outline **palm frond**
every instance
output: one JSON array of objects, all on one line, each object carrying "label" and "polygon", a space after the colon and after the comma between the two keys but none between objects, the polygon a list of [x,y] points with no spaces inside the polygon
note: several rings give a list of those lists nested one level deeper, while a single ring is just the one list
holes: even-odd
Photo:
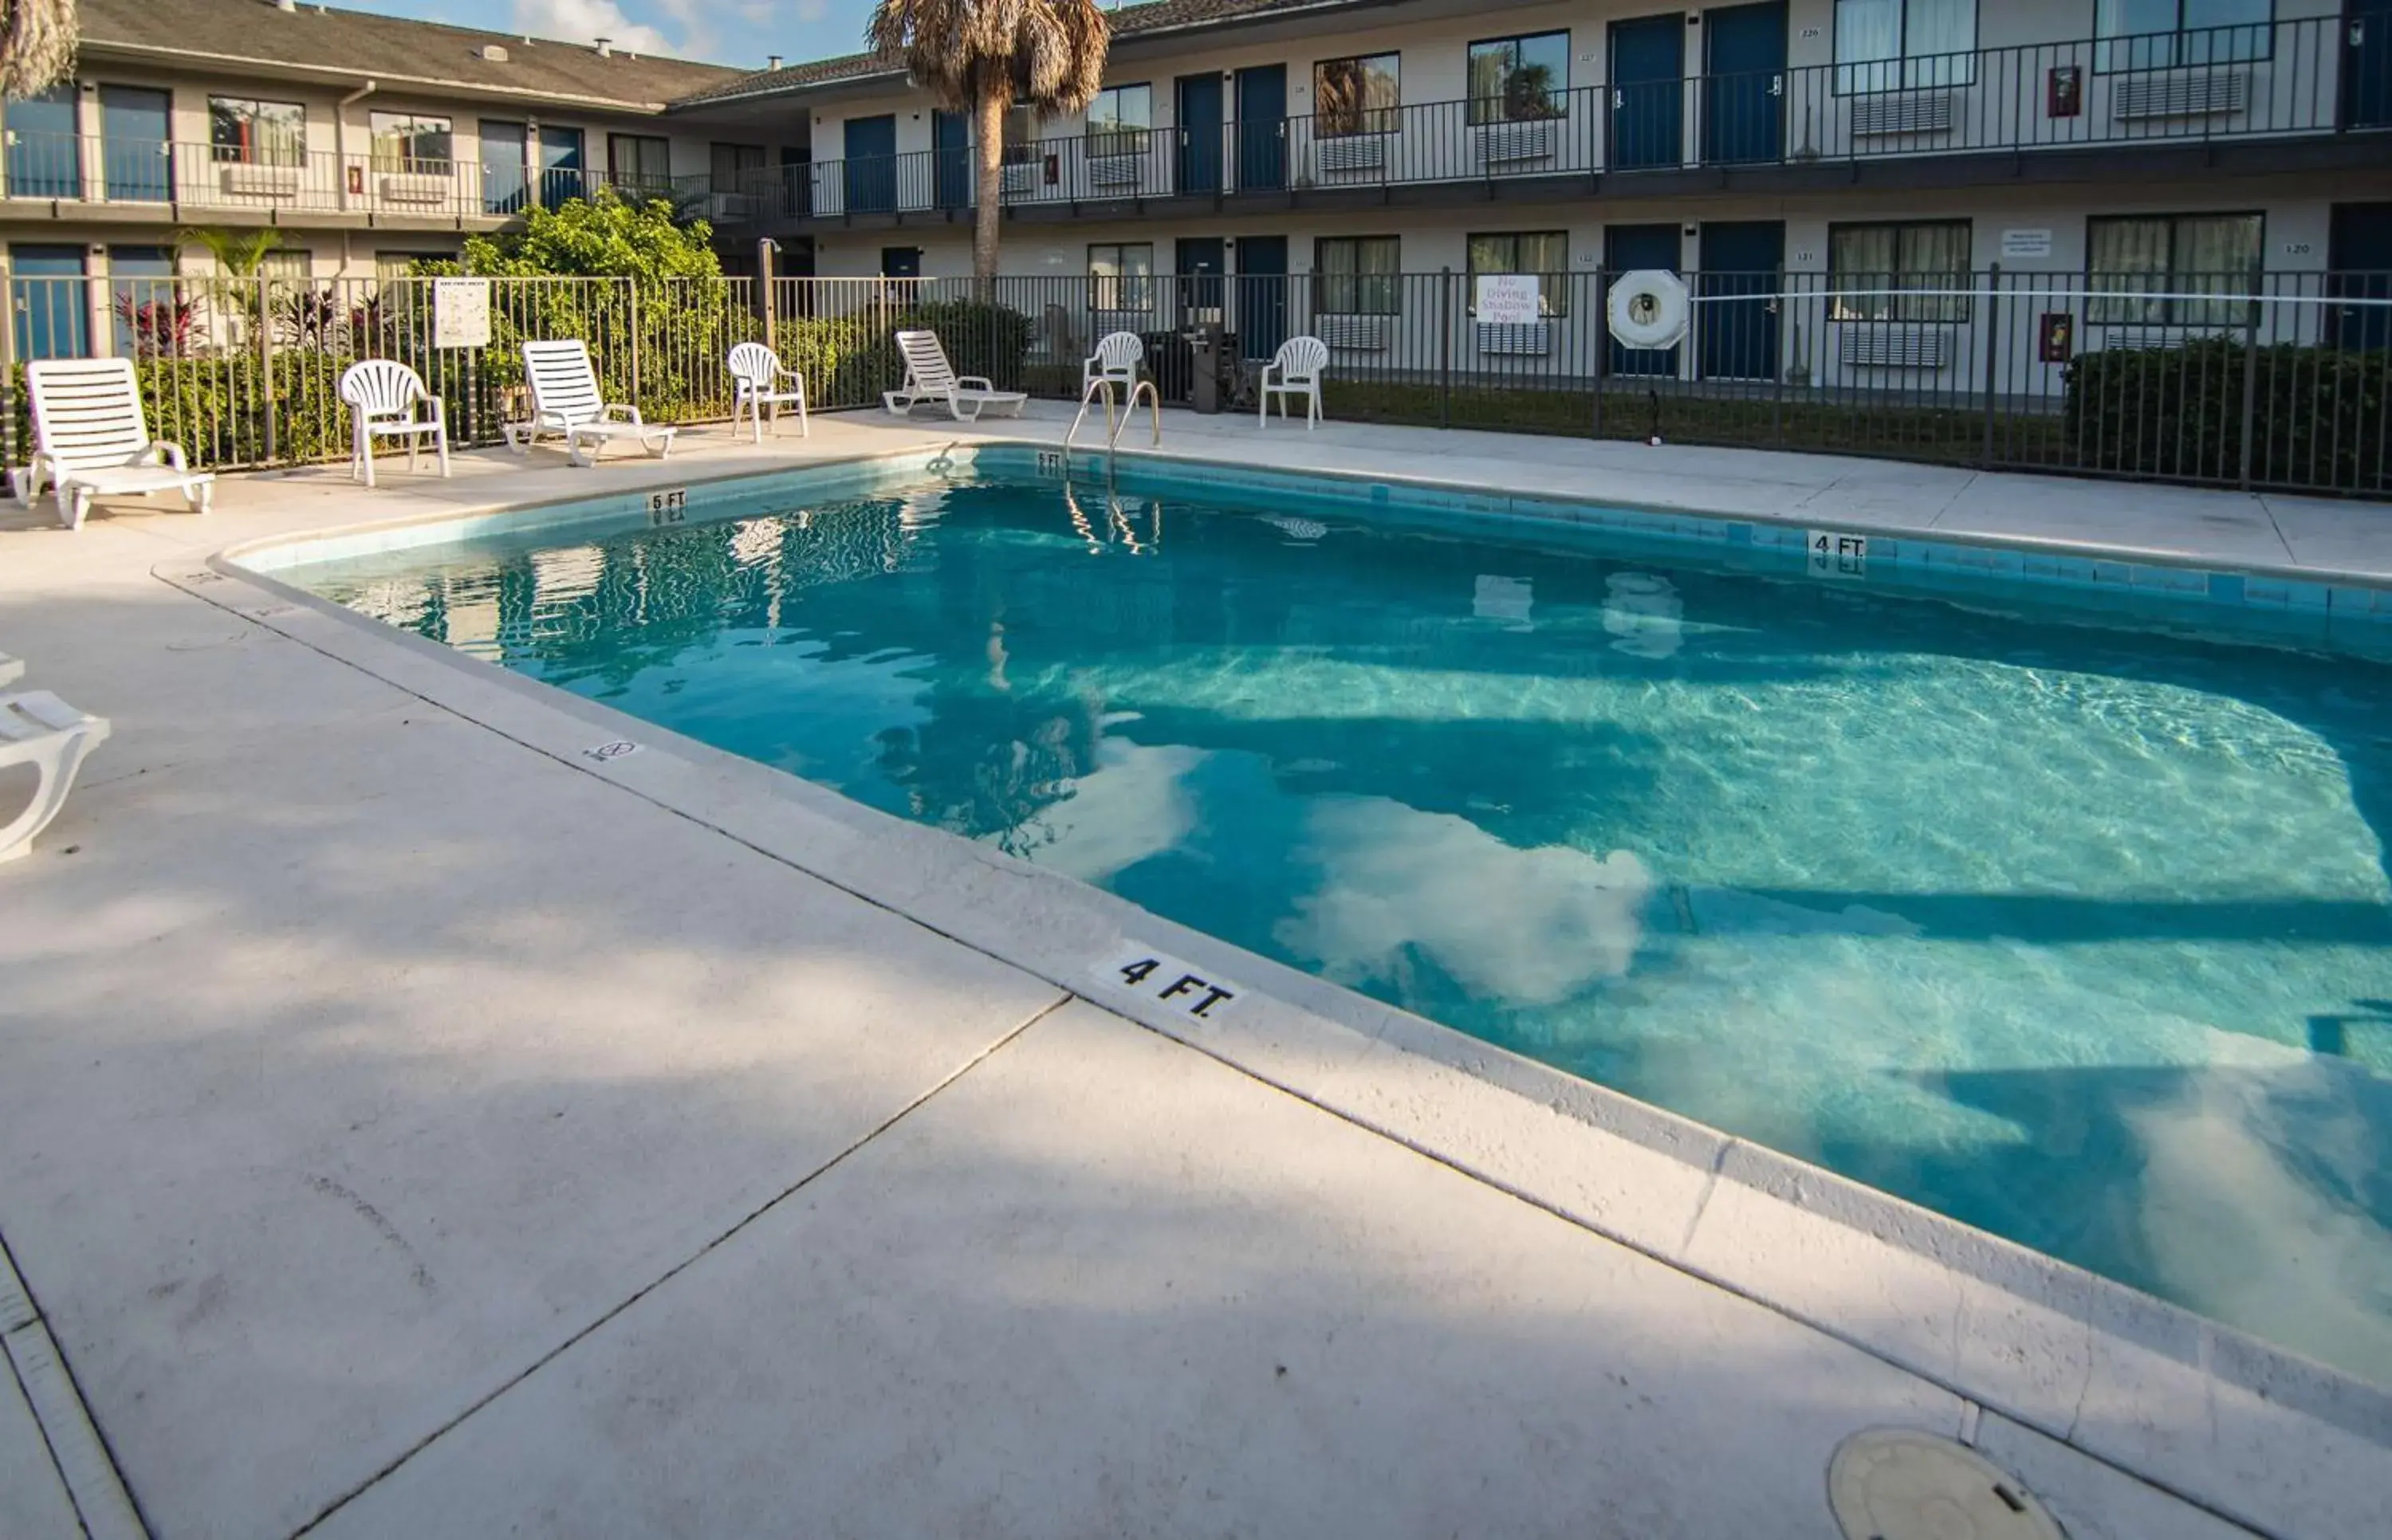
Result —
[{"label": "palm frond", "polygon": [[35,96],[71,77],[79,39],[79,17],[75,0],[0,0],[0,95],[19,97]]}]

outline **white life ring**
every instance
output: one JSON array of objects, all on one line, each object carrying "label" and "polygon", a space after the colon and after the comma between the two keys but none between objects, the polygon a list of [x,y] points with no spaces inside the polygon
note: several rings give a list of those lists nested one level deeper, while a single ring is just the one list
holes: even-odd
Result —
[{"label": "white life ring", "polygon": [[1637,270],[1623,275],[1611,288],[1607,308],[1610,332],[1622,346],[1639,349],[1665,349],[1679,344],[1688,330],[1690,308],[1687,289],[1678,276],[1665,270]]}]

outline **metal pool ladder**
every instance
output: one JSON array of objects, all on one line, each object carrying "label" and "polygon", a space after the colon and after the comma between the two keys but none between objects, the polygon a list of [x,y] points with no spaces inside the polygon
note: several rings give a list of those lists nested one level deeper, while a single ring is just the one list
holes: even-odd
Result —
[{"label": "metal pool ladder", "polygon": [[1069,475],[1071,453],[1076,435],[1088,414],[1090,405],[1101,395],[1108,425],[1106,445],[1107,465],[1109,475],[1120,436],[1133,420],[1138,403],[1142,397],[1150,406],[1152,446],[1160,446],[1161,437],[1159,394],[1151,379],[1139,379],[1131,388],[1118,419],[1115,415],[1113,380],[1100,377],[1086,382],[1081,403],[1063,446],[1065,475]]}]

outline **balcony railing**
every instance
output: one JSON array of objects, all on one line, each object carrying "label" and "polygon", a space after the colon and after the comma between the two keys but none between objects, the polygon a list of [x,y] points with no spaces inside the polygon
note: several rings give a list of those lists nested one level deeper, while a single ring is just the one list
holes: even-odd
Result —
[{"label": "balcony railing", "polygon": [[313,151],[246,155],[219,146],[11,131],[0,154],[0,195],[9,200],[89,204],[162,205],[179,211],[324,214],[500,219],[610,188],[630,197],[675,196],[677,188],[669,179],[618,179],[603,172],[560,167],[536,171],[471,162]]},{"label": "balcony railing", "polygon": [[[2326,17],[2253,25],[1570,89],[1523,100],[1447,101],[1190,127],[1113,129],[1007,147],[1000,194],[1007,206],[1072,205],[1261,192],[1300,192],[1722,167],[1784,165],[2290,137],[2392,129],[2392,40],[2367,37],[2372,21]],[[719,226],[962,209],[977,201],[972,151],[957,149],[777,167],[728,188],[709,186],[709,214]]]}]

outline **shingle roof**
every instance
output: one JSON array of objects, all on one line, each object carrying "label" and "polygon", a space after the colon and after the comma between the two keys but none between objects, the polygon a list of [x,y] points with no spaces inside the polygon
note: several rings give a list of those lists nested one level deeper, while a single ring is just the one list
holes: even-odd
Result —
[{"label": "shingle roof", "polygon": [[[1263,17],[1272,12],[1333,9],[1363,0],[1151,0],[1146,4],[1127,6],[1111,13],[1112,34],[1117,41],[1175,29]],[[904,73],[903,63],[893,56],[862,53],[740,76],[684,94],[673,105],[692,108],[731,98],[767,96],[838,82]]]},{"label": "shingle roof", "polygon": [[[80,0],[83,45],[94,53],[131,52],[233,64],[267,64],[376,79],[389,84],[439,84],[654,110],[675,98],[743,78],[745,72],[720,66],[621,53],[601,58],[590,45],[546,40],[526,43],[523,36],[306,5],[296,12],[280,11],[270,0]],[[492,43],[506,49],[506,62],[485,60],[480,50]]]}]

